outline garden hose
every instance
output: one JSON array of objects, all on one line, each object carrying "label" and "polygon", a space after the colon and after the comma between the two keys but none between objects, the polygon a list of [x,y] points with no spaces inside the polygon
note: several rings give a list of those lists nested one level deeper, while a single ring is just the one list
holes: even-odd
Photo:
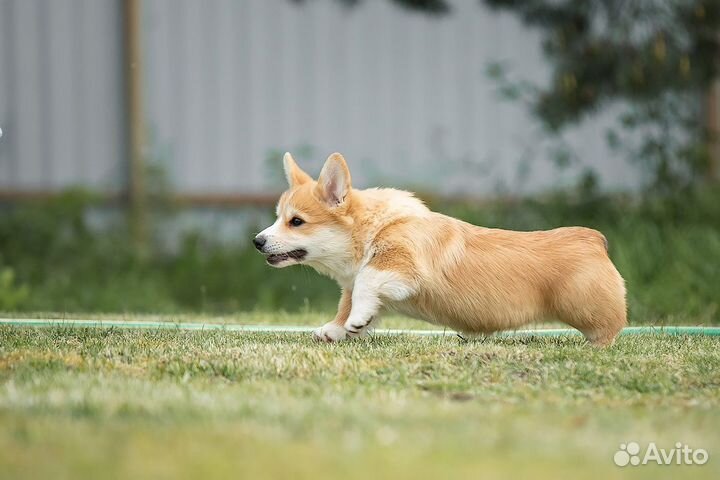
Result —
[{"label": "garden hose", "polygon": [[[89,328],[124,329],[165,330],[209,331],[245,332],[250,333],[311,333],[316,328],[307,326],[251,325],[211,323],[145,321],[67,319],[32,319],[8,318],[0,320],[0,325],[28,327]],[[720,336],[720,327],[700,326],[637,326],[624,328],[620,335],[635,335],[644,334],[667,335]],[[492,335],[498,337],[555,337],[581,335],[580,331],[570,328],[545,328],[543,329],[527,329],[498,332]],[[450,336],[454,336],[458,334],[451,330],[376,329],[372,333],[378,335]]]}]

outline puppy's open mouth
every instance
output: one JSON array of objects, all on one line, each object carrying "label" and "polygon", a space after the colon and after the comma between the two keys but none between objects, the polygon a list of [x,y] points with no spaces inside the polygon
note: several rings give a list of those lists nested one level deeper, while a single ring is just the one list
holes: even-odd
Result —
[{"label": "puppy's open mouth", "polygon": [[303,249],[298,249],[287,252],[278,254],[271,254],[266,257],[267,262],[272,265],[274,265],[286,260],[291,259],[298,261],[300,261],[307,255],[307,251]]}]

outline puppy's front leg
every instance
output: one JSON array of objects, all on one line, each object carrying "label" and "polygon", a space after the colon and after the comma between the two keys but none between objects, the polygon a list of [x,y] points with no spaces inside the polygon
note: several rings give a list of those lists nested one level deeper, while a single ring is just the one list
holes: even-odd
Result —
[{"label": "puppy's front leg", "polygon": [[344,325],[350,314],[352,302],[352,291],[347,289],[343,289],[341,295],[336,316],[333,320],[318,328],[313,332],[313,336],[317,340],[328,342],[333,342],[345,339],[347,332],[344,327]]},{"label": "puppy's front leg", "polygon": [[356,279],[352,294],[352,308],[344,326],[350,336],[357,336],[363,333],[377,315],[382,305],[382,299],[393,301],[403,301],[413,294],[414,288],[396,272],[376,269],[369,265],[360,271]]},{"label": "puppy's front leg", "polygon": [[353,291],[351,311],[347,319],[344,323],[344,328],[350,337],[360,336],[370,324],[381,307],[380,292],[376,285],[365,283],[364,284],[356,285]]}]

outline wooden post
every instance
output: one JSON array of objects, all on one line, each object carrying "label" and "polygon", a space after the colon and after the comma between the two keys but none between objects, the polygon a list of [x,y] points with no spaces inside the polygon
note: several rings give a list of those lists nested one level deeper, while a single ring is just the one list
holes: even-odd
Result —
[{"label": "wooden post", "polygon": [[124,24],[125,76],[127,107],[126,111],[127,119],[127,130],[129,146],[128,169],[128,185],[127,190],[129,206],[129,223],[134,241],[138,247],[144,248],[147,238],[146,192],[144,159],[145,149],[145,134],[142,84],[143,80],[141,32],[142,23],[142,0],[124,0]]},{"label": "wooden post", "polygon": [[[718,74],[710,85],[706,101],[706,124],[709,143],[708,144],[709,164],[707,173],[709,182],[717,183],[720,179],[720,74]],[[714,53],[720,63],[720,49]],[[720,32],[717,32],[717,45],[720,45]]]},{"label": "wooden post", "polygon": [[706,102],[707,114],[706,118],[709,144],[708,145],[709,160],[708,171],[708,178],[710,182],[717,182],[720,178],[720,80],[716,80],[710,87],[708,93]]}]

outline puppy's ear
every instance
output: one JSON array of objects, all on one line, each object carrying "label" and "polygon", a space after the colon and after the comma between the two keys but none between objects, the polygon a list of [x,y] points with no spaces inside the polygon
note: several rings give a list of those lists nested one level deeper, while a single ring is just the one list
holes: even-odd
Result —
[{"label": "puppy's ear", "polygon": [[333,153],[326,161],[320,173],[315,191],[319,198],[333,208],[342,204],[351,188],[351,180],[350,173],[345,160],[341,154],[337,153]]},{"label": "puppy's ear", "polygon": [[284,169],[288,184],[290,188],[312,181],[312,178],[298,166],[289,152],[285,152],[283,159]]}]

